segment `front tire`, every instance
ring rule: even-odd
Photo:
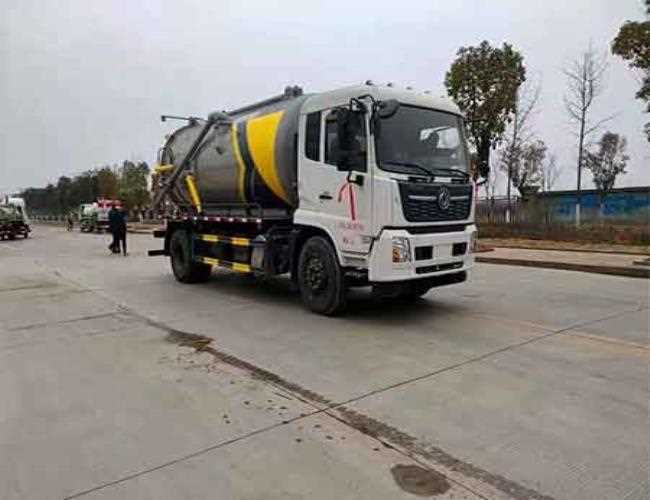
[[[316,313],[332,316],[342,312],[346,305],[346,289],[342,270],[338,263],[336,255],[332,246],[326,238],[315,236],[307,240],[301,250],[298,265],[298,284],[303,302],[307,308]]]
[[[191,241],[190,234],[185,230],[176,230],[172,235],[170,239],[169,248],[172,270],[175,277],[179,282],[188,284],[204,282],[208,281],[211,275],[211,266],[194,261],[192,257]]]

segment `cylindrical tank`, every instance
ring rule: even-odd
[[[169,193],[173,203],[184,206],[192,205],[192,201],[187,185],[183,178],[188,175],[193,176],[203,210],[208,212],[211,206],[231,204],[255,204],[265,208],[294,208],[297,203],[297,135],[300,108],[307,96],[290,94],[267,105],[256,106],[229,113],[230,123],[224,122],[213,125],[187,169]],[[178,129],[170,135],[161,151],[160,164],[178,166],[182,161],[204,126],[204,122],[198,121]],[[162,175],[168,174],[173,170],[168,168]]]

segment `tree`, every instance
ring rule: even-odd
[[[563,71],[567,79],[567,92],[564,97],[565,106],[570,120],[578,126],[577,194],[576,211],[576,225],[580,226],[581,184],[581,176],[586,138],[597,130],[603,123],[612,118],[611,116],[596,122],[591,121],[590,116],[593,104],[604,88],[604,76],[607,66],[605,57],[599,57],[590,46],[582,55],[565,67]]]
[[[58,180],[56,185],[57,199],[57,204],[56,211],[60,213],[64,213],[68,211],[73,205],[74,201],[71,196],[71,192],[73,181],[69,177],[65,176],[61,176]]]
[[[543,191],[551,191],[553,187],[557,181],[561,173],[561,168],[557,164],[557,159],[556,155],[551,153],[548,156],[546,160],[542,165],[542,182],[541,187]]]
[[[140,162],[136,164],[130,161],[124,161],[120,173],[118,194],[120,199],[124,204],[127,209],[141,208],[147,205],[150,201],[147,179],[149,174],[149,168],[146,162]]]
[[[505,172],[507,176],[507,181],[506,194],[508,202],[508,214],[511,209],[511,191],[513,171],[521,161],[521,154],[523,147],[530,141],[532,134],[530,130],[529,123],[538,101],[541,90],[540,84],[533,86],[526,84],[521,86],[518,92],[512,121],[505,136],[504,143],[504,147],[500,155],[499,161],[501,170]]]
[[[71,199],[74,200],[74,204],[78,205],[82,203],[90,203],[96,200],[98,196],[98,189],[97,176],[96,172],[92,170],[88,170],[78,175],[73,179],[73,183],[71,189]]]
[[[641,72],[641,87],[635,96],[646,103],[646,112],[650,112],[650,21],[641,22],[627,21],[620,29],[618,34],[612,43],[612,53],[621,57],[628,62],[630,68]],[[647,139],[650,143],[650,122],[647,122],[644,128]],[[647,13],[650,14],[650,0],[646,0]]]
[[[119,181],[118,177],[112,168],[108,166],[106,166],[97,171],[98,196],[103,198],[112,199],[117,198]]]
[[[486,197],[489,199],[494,200],[497,192],[497,187],[499,183],[498,169],[491,169],[486,180],[485,185]]]
[[[629,156],[625,154],[626,144],[626,139],[620,135],[610,132],[606,132],[602,137],[598,145],[598,151],[595,152],[587,151],[585,155],[585,166],[591,173],[593,177],[593,181],[599,193],[600,206],[601,216],[603,210],[604,202],[606,197],[614,187],[617,176],[621,174],[626,174],[625,169]]]
[[[536,140],[528,144],[523,146],[517,163],[513,165],[512,176],[513,185],[517,188],[523,199],[527,196],[531,188],[538,186],[542,178],[543,169],[542,165],[545,158],[547,148],[542,140]]]
[[[487,178],[490,167],[490,150],[497,146],[515,110],[518,89],[525,80],[525,69],[522,55],[505,42],[501,48],[491,46],[486,40],[477,47],[461,47],[445,78],[445,85],[449,95],[466,115],[468,121],[469,137],[478,154],[478,167],[474,176],[476,181],[479,177]]]

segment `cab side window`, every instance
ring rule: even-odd
[[[320,161],[320,138],[321,116],[321,111],[318,112],[314,112],[307,115],[305,141],[305,155],[309,160]]]
[[[335,166],[338,164],[340,154],[337,119],[336,110],[332,110],[327,114],[325,122],[325,152],[324,163]],[[360,171],[366,171],[367,149],[367,143],[366,132],[364,123],[362,128],[358,133],[355,138],[359,147],[360,155],[355,160],[355,170]]]
[[[336,166],[339,158],[339,144],[337,132],[337,122],[335,113],[329,113],[326,118],[325,131],[325,163]]]

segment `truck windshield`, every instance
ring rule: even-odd
[[[406,105],[401,105],[394,115],[381,121],[381,133],[376,143],[377,149],[377,161],[380,168],[389,171],[411,174],[423,174],[425,170],[430,173],[449,177],[457,175],[465,177],[469,169],[468,158],[462,120],[459,116],[449,113]]]

